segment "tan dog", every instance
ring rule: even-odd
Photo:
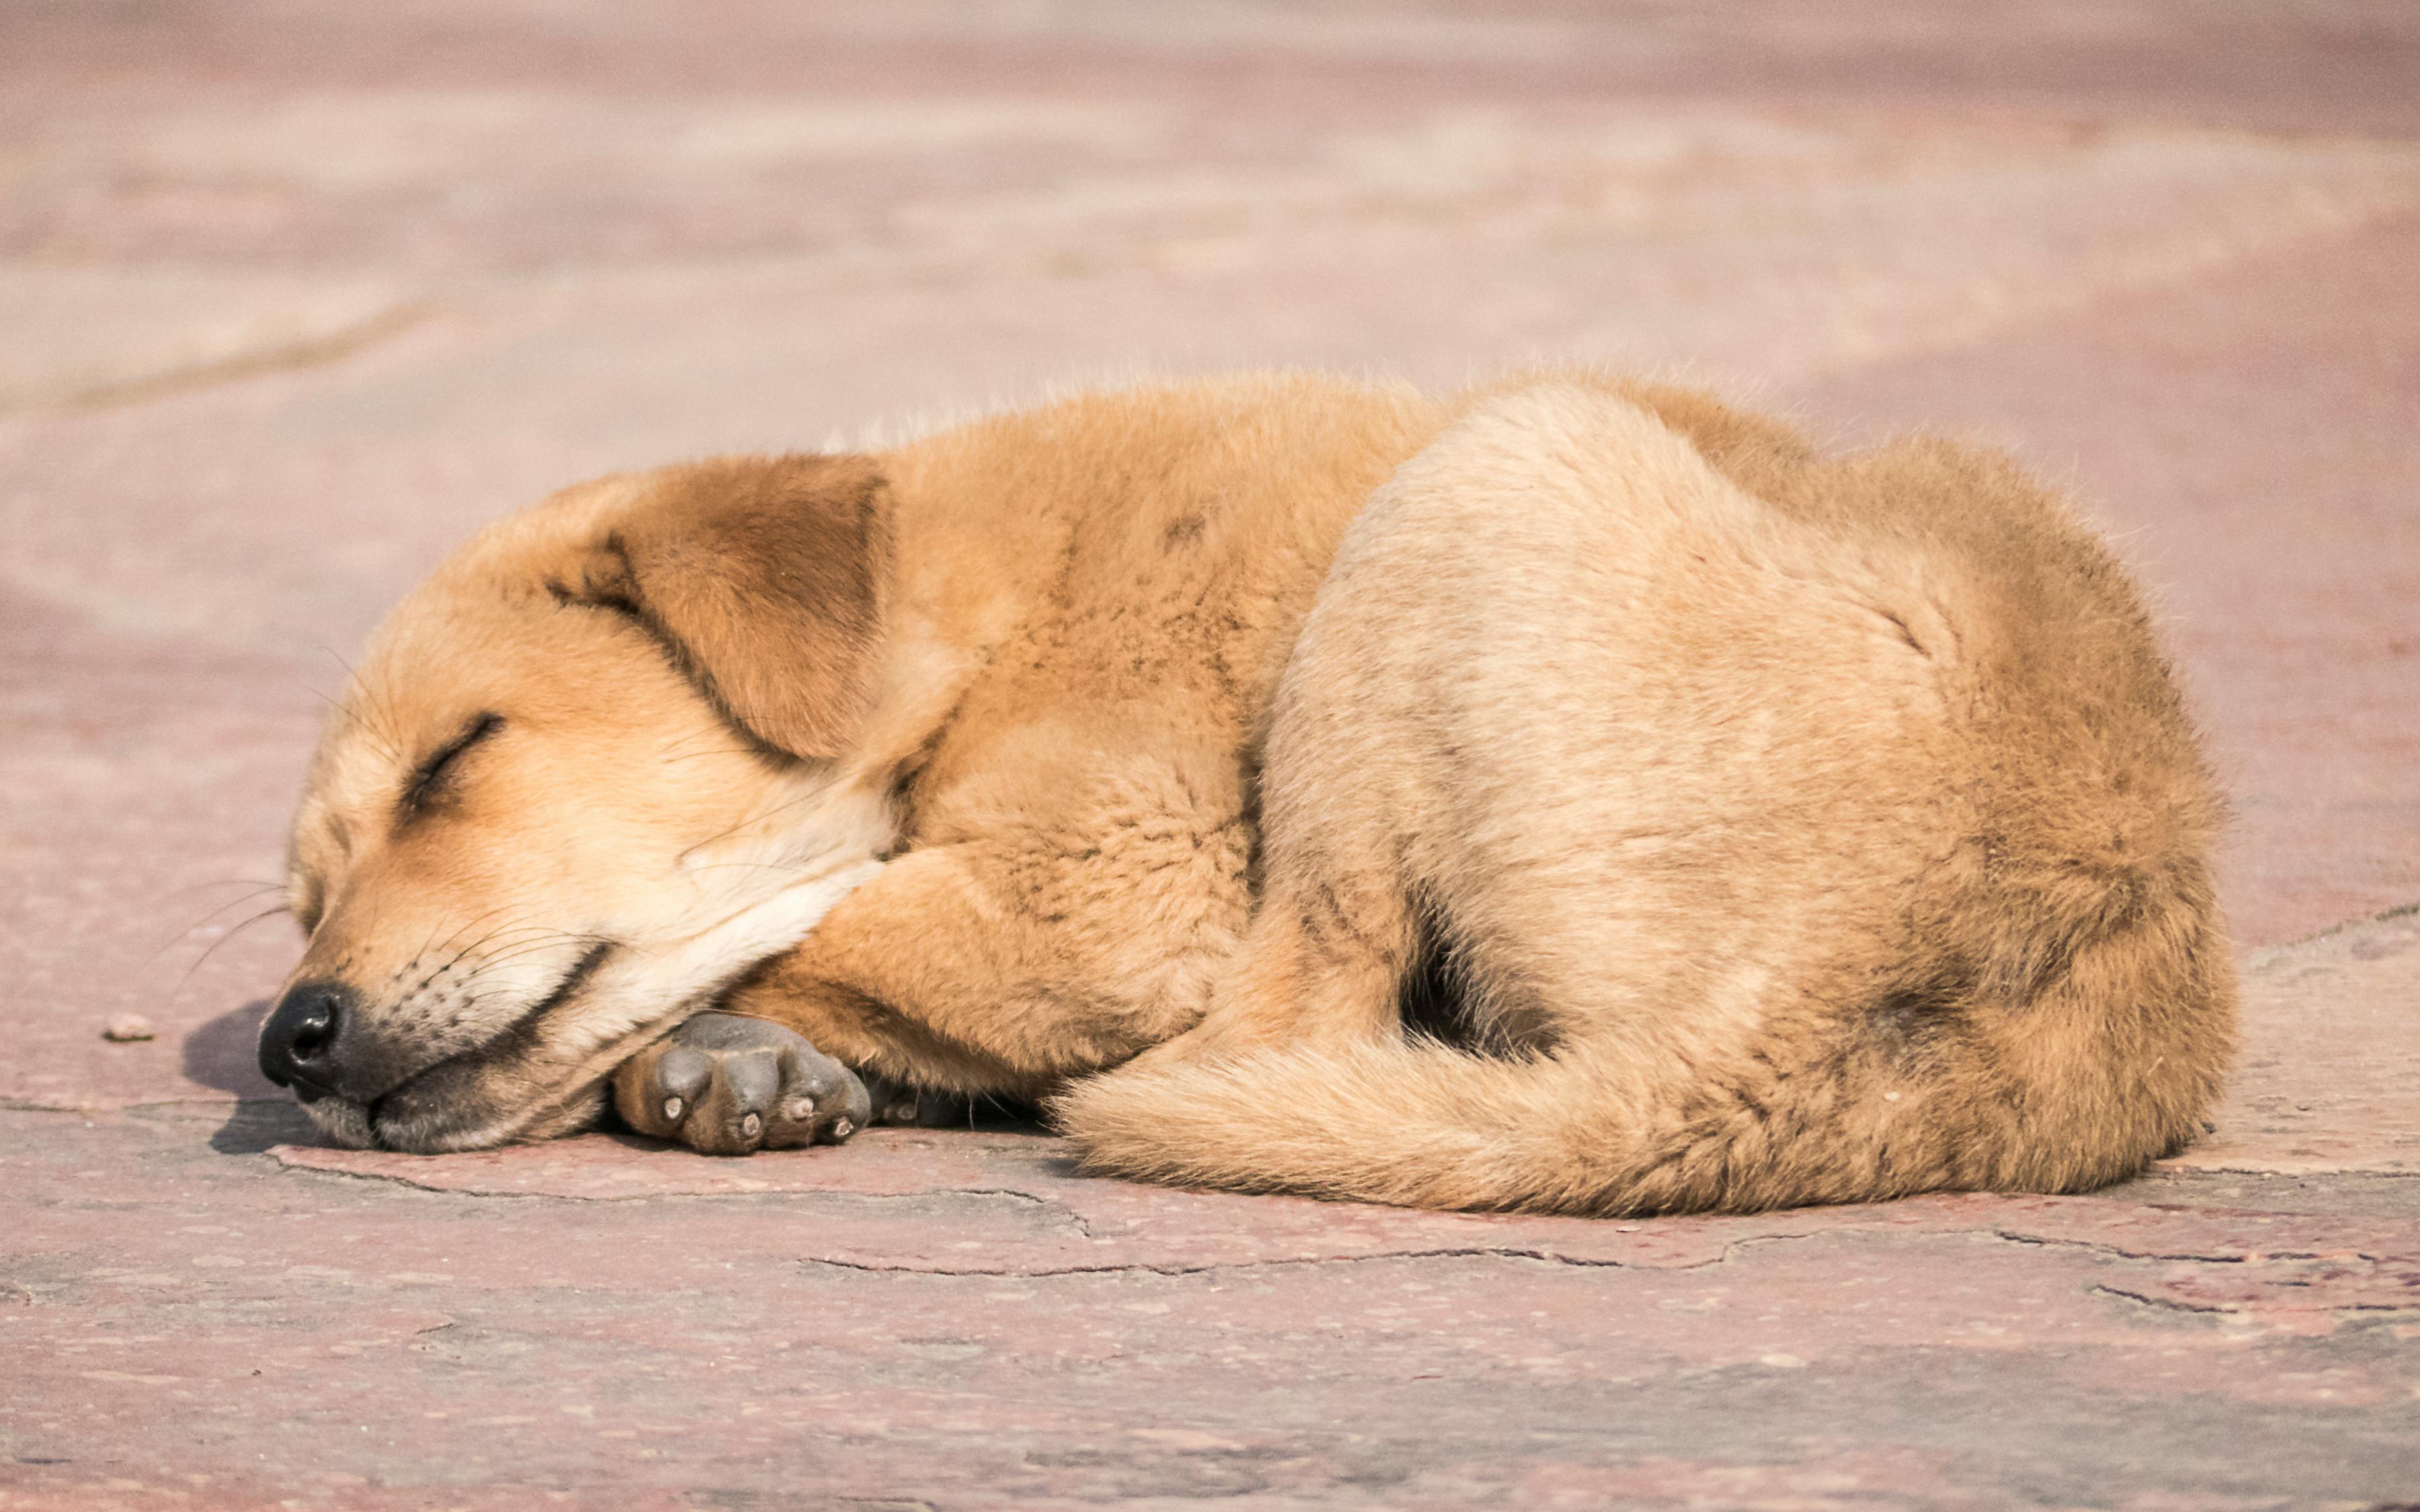
[[[607,1088],[631,1125],[719,1152],[845,1138],[871,1111],[856,1071],[918,1088],[1046,1098],[1095,1168],[1202,1183],[1435,1205],[1615,1212],[1857,1199],[1950,1186],[2070,1190],[2123,1176],[2192,1133],[2231,1051],[2233,980],[2206,872],[2217,805],[2166,668],[2125,576],[2054,501],[1999,459],[1925,441],[1827,460],[1789,431],[1678,391],[1564,373],[1446,398],[1304,378],[1263,378],[1100,394],[952,430],[881,455],[714,463],[585,486],[482,534],[396,611],[323,743],[296,826],[293,887],[311,946],[263,1033],[262,1059],[341,1140],[438,1150],[564,1132],[600,1116]],[[1440,1002],[1447,1042],[1404,1029],[1407,999]]]

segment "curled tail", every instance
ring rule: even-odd
[[[2190,905],[2160,910],[2078,949],[2058,980],[2017,1000],[1973,998],[1934,1032],[1874,1034],[1874,1004],[1850,1003],[1738,1054],[1698,1062],[1600,1044],[1516,1058],[1488,1058],[1419,1037],[1282,1045],[1191,1061],[1153,1057],[1076,1085],[1051,1109],[1091,1171],[1186,1185],[1449,1209],[1630,1214],[1869,1201],[1935,1190],[2082,1191],[2125,1177],[2190,1137],[2219,1085],[2231,1047],[2233,977],[2213,921]]]
[[[1187,1186],[1273,1192],[1428,1208],[1620,1214],[1724,1209],[1732,1211],[1879,1197],[1947,1183],[1906,1160],[1892,1179],[1888,1151],[1846,1136],[1845,1122],[1801,1104],[1780,1107],[1750,1089],[1655,1083],[1633,1070],[1585,1055],[1492,1060],[1422,1040],[1264,1050],[1233,1059],[1128,1070],[1078,1086],[1055,1107],[1060,1125],[1084,1148],[1085,1169]]]
[[[1053,1105],[1054,1120],[1083,1148],[1087,1170],[1178,1184],[1439,1208],[1606,1211],[1642,1207],[1636,1195],[1670,1151],[1642,1130],[1653,1122],[1641,1088],[1620,1088],[1621,1077],[1576,1060],[1481,1058],[1432,1041],[1417,1040],[1276,1048],[1202,1063],[1140,1064],[1080,1084]]]

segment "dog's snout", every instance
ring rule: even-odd
[[[264,1075],[277,1085],[292,1087],[305,1103],[336,1088],[332,1053],[349,1008],[349,993],[340,984],[325,981],[304,981],[287,990],[263,1026],[259,1046],[259,1064]]]

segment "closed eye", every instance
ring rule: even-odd
[[[427,757],[413,773],[399,799],[399,812],[407,819],[424,811],[442,795],[450,768],[459,757],[475,745],[502,729],[504,721],[501,716],[490,712],[478,715],[455,738]]]

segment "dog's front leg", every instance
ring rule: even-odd
[[[841,1103],[813,1097],[810,1123],[777,1124],[768,1110],[779,1096],[768,1069],[740,1072],[752,1081],[735,1091],[724,1086],[736,1062],[802,1064],[801,1052],[919,1092],[1040,1100],[1076,1075],[1115,1065],[1192,1026],[1242,922],[1241,858],[1205,862],[1188,838],[1172,863],[1157,853],[1110,858],[1105,846],[985,840],[909,852],[837,904],[800,945],[763,965],[721,1000],[733,1023],[675,1035],[617,1076],[617,1103],[634,1127],[721,1153],[830,1138]],[[716,1074],[698,1082],[699,1063],[681,1050],[696,1048]]]

